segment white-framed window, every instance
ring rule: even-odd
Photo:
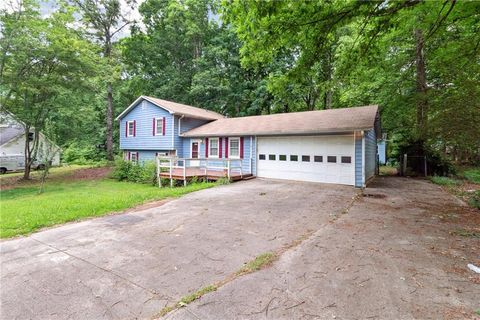
[[[134,136],[135,134],[135,122],[133,121],[127,121],[126,126],[127,124],[127,136]]]
[[[163,135],[163,125],[164,123],[163,118],[156,118],[155,121],[155,135]]]
[[[219,138],[210,138],[209,141],[209,157],[216,158],[218,158],[219,154]]]
[[[240,158],[240,138],[236,137],[232,138],[229,138],[228,154],[229,158],[237,159]]]

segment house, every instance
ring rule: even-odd
[[[3,111],[0,114],[0,156],[24,156],[25,152],[25,128],[22,122],[17,119],[10,113]],[[43,162],[47,157],[50,158],[53,166],[58,166],[60,163],[60,153],[61,149],[44,135],[39,133],[39,138],[37,154],[34,157],[38,163]],[[33,140],[35,132],[30,132],[29,137]]]
[[[378,159],[379,164],[381,165],[385,165],[387,162],[387,137],[385,133],[381,136],[383,137],[377,141]]]
[[[125,160],[136,161],[154,160],[156,155],[171,156],[188,159],[189,167],[198,166],[201,159],[222,163],[234,160],[239,162],[244,173],[259,177],[342,184],[364,187],[375,174],[377,163],[377,151],[376,142],[380,132],[380,120],[377,105],[360,107],[231,118],[226,118],[217,113],[203,109],[146,96],[142,96],[137,99],[116,118],[120,121],[120,147],[123,151]]]

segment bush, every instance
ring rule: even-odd
[[[89,145],[81,145],[77,143],[72,143],[62,151],[62,161],[69,164],[86,165],[95,165],[100,162],[105,162],[105,155],[103,151],[99,152],[99,151],[95,146]]]
[[[128,181],[132,182],[150,184],[154,185],[157,183],[156,170],[156,164],[152,161],[146,161],[142,164],[135,163],[121,159],[117,159],[115,163],[114,169],[112,173],[112,177],[120,181]]]
[[[468,169],[464,171],[463,176],[469,181],[473,183],[480,184],[480,168],[475,168],[471,169]]]

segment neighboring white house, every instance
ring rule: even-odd
[[[0,112],[0,156],[23,155],[25,154],[25,130],[24,125],[11,114],[4,112]],[[39,141],[37,153],[34,157],[38,162],[43,162],[47,156],[52,158],[52,165],[57,167],[60,163],[60,148],[41,133],[39,135]]]

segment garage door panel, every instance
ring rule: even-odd
[[[354,185],[354,165],[353,161],[354,151],[354,143],[352,134],[344,136],[327,136],[305,137],[268,137],[258,139],[258,155],[265,154],[265,160],[258,160],[258,170],[257,175],[260,177],[297,180],[304,181],[335,183]],[[327,156],[337,156],[337,163],[327,163]],[[346,156],[351,157],[351,163],[341,163],[341,156]],[[323,162],[314,162],[314,156],[323,156]],[[310,156],[310,162],[302,161],[302,156]],[[290,155],[296,155],[299,161],[291,161]],[[286,161],[279,160],[279,155],[286,155],[287,159]],[[275,155],[275,160],[269,160],[269,155]]]

